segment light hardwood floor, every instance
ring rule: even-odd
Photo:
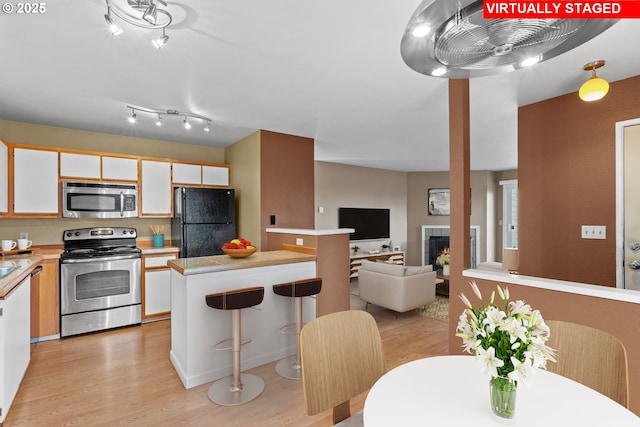
[[[246,404],[234,407],[221,407],[207,398],[208,384],[185,390],[169,360],[170,340],[170,321],[166,320],[133,327],[76,337],[33,344],[30,366],[6,420],[4,426],[202,426],[331,426],[331,411],[311,417],[305,414],[301,381],[286,380],[275,373],[275,362],[247,371],[263,377],[266,389],[260,397]],[[388,369],[417,358],[448,354],[447,323],[411,313],[396,315],[390,311],[370,305],[368,309],[375,317],[382,336]],[[367,394],[363,394],[352,400],[352,413],[362,409]],[[364,309],[364,303],[358,298],[352,296],[352,309]]]

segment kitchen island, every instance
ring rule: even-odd
[[[171,272],[171,344],[170,359],[186,389],[218,379],[232,374],[232,351],[217,351],[213,348],[220,342],[232,336],[231,312],[211,308],[206,305],[205,296],[213,293],[254,286],[265,286],[264,301],[254,309],[242,309],[242,336],[251,338],[252,342],[242,347],[242,371],[295,354],[297,347],[296,334],[284,334],[279,331],[282,326],[295,322],[294,299],[273,294],[272,285],[297,280],[316,277],[316,256],[293,251],[279,250],[275,251],[258,252],[247,258],[238,259],[223,255],[172,260],[168,262]],[[315,318],[316,312],[315,298],[304,298],[304,322]]]
[[[9,410],[30,362],[30,310],[31,276],[41,264],[43,259],[41,256],[18,255],[0,257],[0,409],[0,425],[2,425]]]

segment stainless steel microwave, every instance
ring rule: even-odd
[[[82,218],[129,218],[138,216],[138,191],[137,184],[84,182],[62,182],[62,201],[63,217]]]

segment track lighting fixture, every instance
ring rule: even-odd
[[[121,34],[123,30],[114,20],[111,14],[115,15],[119,19],[129,24],[145,29],[162,29],[162,36],[152,40],[157,49],[166,44],[169,38],[166,34],[165,30],[172,22],[172,16],[167,10],[158,8],[157,2],[167,7],[167,3],[163,0],[127,0],[128,6],[133,10],[127,11],[115,4],[116,0],[106,0],[107,12],[104,16],[108,26],[113,35]]]
[[[131,110],[131,116],[127,118],[131,124],[136,123],[136,112],[142,112],[157,115],[157,119],[154,124],[159,127],[164,125],[163,116],[172,116],[183,117],[183,125],[186,130],[191,129],[192,125],[189,119],[196,119],[201,120],[206,123],[202,131],[209,132],[211,129],[212,119],[208,117],[193,113],[180,111],[172,109],[166,110],[160,110],[143,107],[126,105],[128,106],[125,107]]]
[[[597,77],[596,73],[596,69],[605,66],[605,60],[597,60],[584,65],[583,69],[586,71],[592,71],[591,78],[584,83],[582,85],[579,90],[579,97],[584,101],[588,102],[602,99],[608,92],[609,88],[609,83],[604,79]]]

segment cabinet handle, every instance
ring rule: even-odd
[[[640,242],[631,242],[629,246],[631,250],[635,252],[640,251]]]
[[[37,276],[42,273],[43,266],[38,266],[32,271],[30,276],[33,278],[33,277]]]
[[[634,270],[636,270],[640,269],[640,260],[635,260],[629,264],[629,267]]]

